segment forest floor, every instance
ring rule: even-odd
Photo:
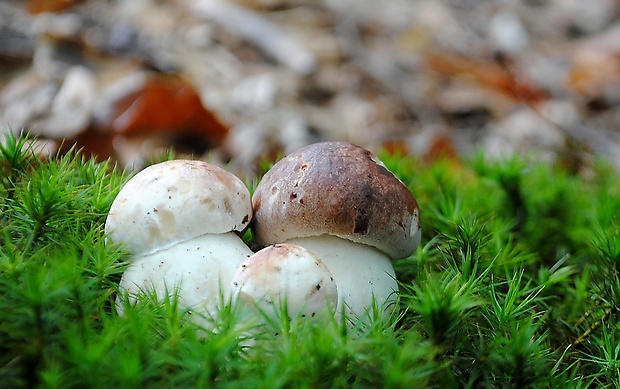
[[[587,172],[594,158],[605,157],[620,171],[620,7],[614,0],[526,0],[522,1],[444,0],[402,0],[356,2],[351,0],[298,1],[292,0],[137,0],[133,1],[11,0],[0,3],[0,123],[2,130],[35,134],[42,152],[55,153],[74,144],[101,159],[111,157],[124,166],[139,169],[173,145],[177,152],[227,165],[239,175],[255,176],[259,163],[318,140],[346,140],[374,150],[386,149],[432,158],[441,153],[463,158],[481,149],[487,156],[499,158],[517,153],[562,164],[574,172]]]

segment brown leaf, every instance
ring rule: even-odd
[[[426,63],[429,68],[437,72],[450,77],[457,77],[462,76],[471,78],[475,82],[487,88],[493,89],[518,101],[530,103],[535,103],[546,100],[549,97],[547,92],[525,81],[517,79],[507,66],[503,65],[496,61],[492,61],[481,59],[476,59],[445,53],[432,53],[426,57]]]
[[[127,137],[154,134],[164,134],[172,137],[179,136],[185,136],[198,137],[211,146],[219,145],[228,132],[228,128],[221,123],[215,114],[206,109],[197,93],[191,85],[179,77],[175,76],[154,75],[138,90],[128,94],[114,103],[112,115],[104,125],[116,134],[121,134]]]
[[[568,85],[570,89],[581,95],[591,98],[601,97],[606,87],[610,85],[616,85],[620,80],[620,55],[613,52],[609,53],[592,50],[579,50],[573,62],[572,67],[568,77]]]
[[[410,148],[404,140],[400,139],[390,139],[383,142],[380,148],[387,153],[392,156],[402,156],[410,154]]]
[[[455,146],[452,139],[446,134],[442,133],[434,136],[426,152],[422,155],[422,159],[426,162],[433,162],[438,160],[445,159],[449,160],[453,162],[459,162],[460,160]]]
[[[63,155],[73,147],[79,150],[87,158],[93,158],[100,162],[110,158],[114,158],[115,154],[113,146],[113,139],[112,134],[99,131],[91,126],[84,131],[78,134],[73,138],[64,140],[61,145],[60,150],[60,155]]]
[[[72,7],[83,1],[84,0],[28,0],[26,6],[27,4],[27,10],[32,14],[37,14],[47,12],[58,12],[63,11]]]

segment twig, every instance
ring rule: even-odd
[[[314,70],[316,62],[314,55],[295,42],[281,30],[271,23],[250,10],[223,0],[187,0],[185,4],[199,16],[210,20],[238,33],[245,38],[259,46],[260,48],[280,62],[301,74],[307,74]]]
[[[614,306],[605,310],[603,316],[595,322],[583,333],[581,335],[565,348],[561,356],[556,363],[553,370],[557,369],[567,353],[582,343],[591,336],[592,333],[602,326],[602,325],[611,315],[615,311],[620,312],[620,307]],[[584,321],[590,314],[587,312],[578,322],[576,325],[578,325]]]
[[[566,148],[566,152],[570,154],[569,156],[571,163],[569,167],[571,172],[575,172],[581,167],[585,165],[583,154],[588,149],[585,145],[577,140],[570,130],[551,119],[543,113],[528,99],[520,93],[519,88],[514,88],[514,97],[529,108],[534,113],[540,118],[553,127],[560,131],[564,139]],[[509,61],[504,57],[499,54],[496,58],[497,63],[502,67],[510,81],[513,85],[518,86],[518,81],[515,72]]]

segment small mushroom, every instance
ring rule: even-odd
[[[230,281],[235,270],[252,252],[238,235],[247,229],[252,217],[250,194],[243,182],[222,168],[200,161],[174,160],[153,165],[136,174],[121,190],[113,202],[107,218],[105,228],[109,241],[122,244],[131,255],[131,262],[120,281],[120,289],[128,293],[132,302],[141,292],[154,290],[161,300],[166,294],[178,293],[180,306],[208,316],[215,315],[221,297],[228,298],[230,294]],[[117,307],[122,313],[122,306],[119,302]]]
[[[277,244],[264,248],[245,260],[237,270],[233,277],[232,282],[233,299],[257,308],[267,316],[273,318],[277,317],[278,312],[286,312],[291,317],[311,318],[324,313],[334,313],[337,304],[338,294],[336,285],[330,272],[319,258],[307,250],[299,246],[290,244]]]
[[[398,287],[391,260],[408,257],[419,246],[421,229],[418,204],[409,189],[368,150],[345,142],[324,142],[307,146],[283,158],[264,175],[253,196],[254,218],[252,226],[253,235],[259,244],[292,243],[304,247],[318,256],[331,272],[339,291],[338,312],[345,306],[345,314],[361,318],[372,306],[374,300],[381,308],[393,304]]]

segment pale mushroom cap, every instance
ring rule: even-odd
[[[266,247],[245,260],[237,270],[232,279],[232,292],[234,297],[250,304],[255,305],[268,315],[273,315],[283,302],[287,307],[290,316],[313,317],[327,310],[333,314],[338,301],[338,293],[336,285],[330,272],[318,257],[302,247],[291,244],[279,244]]]
[[[202,161],[174,160],[153,165],[136,174],[121,190],[113,202],[106,221],[105,229],[111,242],[122,243],[129,252],[137,255],[146,254],[204,234],[215,234],[233,231],[244,232],[253,217],[249,191],[240,179],[220,167]]]
[[[373,246],[394,259],[408,257],[417,247],[420,240],[420,221],[418,204],[409,189],[368,150],[345,142],[322,142],[305,147],[287,156],[274,165],[264,176],[256,189],[253,198],[254,215],[253,232],[257,241],[264,245],[283,242],[293,238],[315,236],[326,234]]]

